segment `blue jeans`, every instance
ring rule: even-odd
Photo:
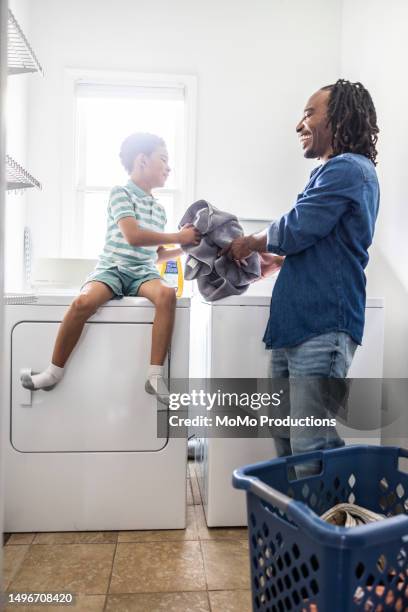
[[[317,418],[329,418],[334,416],[328,412],[331,397],[327,397],[331,387],[324,383],[329,378],[345,378],[350,367],[357,345],[347,333],[335,331],[316,336],[294,347],[286,348],[272,349],[271,362],[271,378],[289,378],[289,396],[283,397],[280,409],[282,415],[289,415],[293,418],[302,418],[313,416]],[[315,450],[335,447],[345,445],[334,427],[291,427],[287,437],[275,437],[275,442],[278,454],[282,456]]]

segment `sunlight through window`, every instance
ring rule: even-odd
[[[76,167],[77,225],[79,236],[80,255],[84,257],[97,257],[102,250],[106,228],[106,211],[110,189],[115,185],[122,185],[127,182],[128,176],[119,159],[119,152],[122,141],[133,132],[150,132],[163,138],[167,145],[171,170],[169,178],[164,188],[156,190],[154,194],[166,209],[168,221],[167,231],[172,231],[176,224],[175,213],[176,205],[182,194],[184,147],[184,122],[185,106],[181,89],[144,87],[127,87],[85,84],[78,84],[76,92],[77,125],[76,144]]]

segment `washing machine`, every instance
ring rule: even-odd
[[[148,299],[132,297],[109,301],[87,322],[83,334],[66,367],[66,375],[53,391],[28,391],[20,385],[20,373],[25,370],[40,371],[48,365],[59,324],[75,294],[64,291],[41,295],[7,296],[5,302],[5,366],[3,456],[5,467],[5,532],[167,529],[185,528],[186,506],[186,440],[157,436],[157,411],[161,405],[144,390],[146,372],[150,359],[151,337],[154,309]],[[169,377],[188,377],[190,306],[189,297],[177,300],[174,335],[166,370]]]
[[[191,311],[191,324],[193,331],[190,348],[190,378],[268,378],[270,352],[265,350],[262,339],[269,316],[271,295],[276,276],[253,283],[245,294],[226,298],[210,304],[198,295],[193,297]],[[245,497],[231,486],[231,477],[234,469],[241,466],[270,459],[277,455],[273,440],[265,438],[229,438],[201,437],[196,440],[194,466],[198,481],[208,526],[245,526],[247,521]],[[366,321],[363,343],[357,350],[349,373],[349,377],[381,379],[383,370],[384,319],[384,300],[380,298],[367,298]],[[372,411],[369,438],[361,431],[361,438],[347,438],[347,429],[339,427],[339,432],[348,443],[380,443],[381,413],[381,380],[370,387]],[[350,403],[358,408],[359,398],[353,396],[353,386]]]

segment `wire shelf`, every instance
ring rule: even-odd
[[[20,305],[33,304],[38,302],[38,297],[34,294],[6,294],[3,298],[3,303],[7,305]]]
[[[8,15],[8,74],[15,74],[39,72],[43,75],[43,70],[33,50],[11,10],[9,8]]]
[[[41,184],[9,155],[6,155],[6,168],[7,190],[19,190],[34,187],[41,189]]]

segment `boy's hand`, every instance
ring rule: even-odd
[[[198,245],[201,240],[201,235],[199,231],[191,224],[186,224],[188,225],[183,226],[182,230],[178,234],[178,238],[177,242],[181,245]]]
[[[173,260],[183,255],[183,251],[181,248],[167,249],[163,246],[159,246],[157,250],[157,258],[156,263],[159,264],[166,262],[170,260]]]

